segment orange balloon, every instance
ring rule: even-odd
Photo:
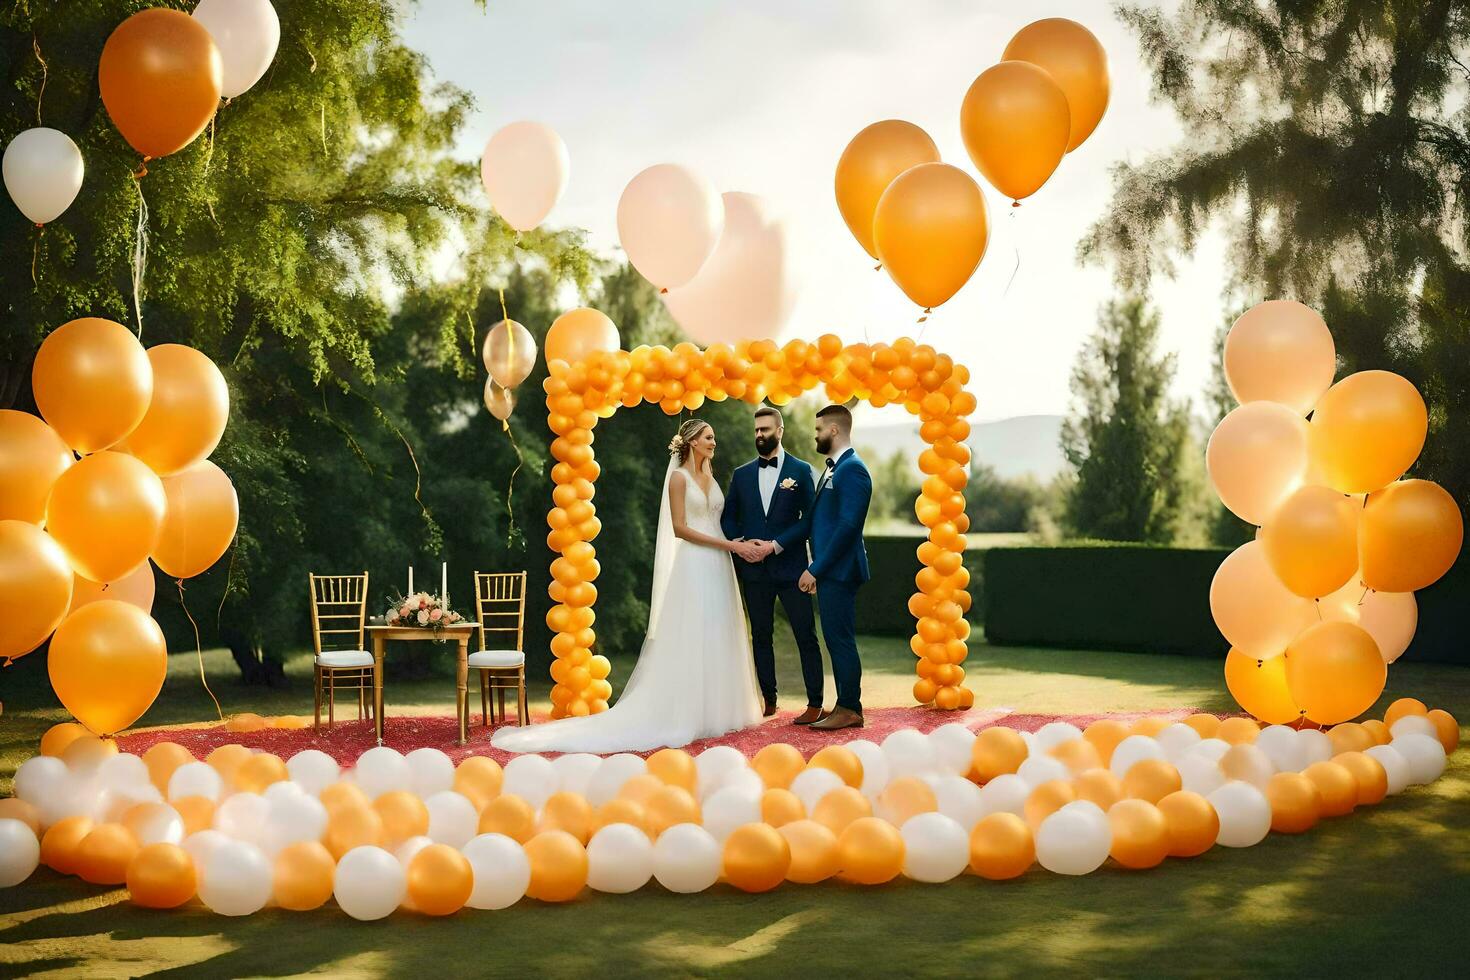
[[[526,894],[531,898],[549,902],[564,902],[575,898],[586,884],[588,869],[588,857],[584,846],[573,836],[563,831],[552,830],[537,834],[524,843],[524,849],[530,864],[531,874]]]
[[[126,882],[128,866],[139,851],[139,844],[132,832],[119,823],[102,823],[95,825],[82,841],[76,851],[76,873],[84,880],[94,884],[117,885]]]
[[[905,172],[893,180],[878,202],[873,221],[873,235],[878,257],[891,278],[912,301],[927,310],[948,300],[968,281],[984,257],[988,241],[988,218],[984,198],[975,180],[959,169],[943,163],[923,163]]]
[[[147,354],[153,373],[153,394],[146,413],[140,423],[127,437],[128,451],[150,466],[162,478],[185,470],[208,457],[216,448],[224,431],[229,415],[229,391],[221,372],[211,359],[196,349],[178,344],[163,344],[148,349]]]
[[[178,907],[193,897],[197,889],[197,874],[193,860],[187,851],[175,844],[161,842],[148,845],[137,851],[125,870],[125,880],[133,903],[146,908],[164,909]]]
[[[1155,803],[1141,799],[1125,799],[1114,806],[1107,814],[1112,833],[1110,856],[1122,866],[1131,869],[1143,869],[1158,866],[1168,854],[1171,844],[1167,820]]]
[[[102,599],[114,599],[134,605],[144,612],[151,614],[156,588],[152,564],[145,561],[120,579],[110,583],[100,584],[74,574],[72,598],[69,612],[89,603]]]
[[[63,753],[62,758],[69,768],[75,771],[88,771],[93,770],[109,757],[117,755],[119,751],[115,740],[100,738],[91,734],[87,734],[72,741]]]
[[[891,780],[878,797],[879,811],[896,827],[900,827],[909,819],[917,814],[937,810],[937,799],[933,790],[927,783],[917,777],[905,776]]]
[[[94,823],[90,817],[78,815],[64,818],[47,829],[41,839],[40,858],[41,863],[64,876],[78,873],[79,848],[94,827]]]
[[[1336,369],[1335,345],[1327,324],[1317,312],[1297,301],[1271,300],[1257,304],[1235,321],[1226,336],[1222,363],[1231,392],[1240,404],[1261,401],[1283,404],[1301,417],[1305,417],[1331,385]]]
[[[1300,833],[1308,830],[1317,823],[1322,814],[1323,804],[1322,796],[1314,782],[1303,773],[1279,772],[1271,776],[1265,788],[1265,794],[1272,810],[1271,830],[1278,833]]]
[[[1308,766],[1301,773],[1314,783],[1322,798],[1321,815],[1327,817],[1341,816],[1350,813],[1357,806],[1358,786],[1357,780],[1349,769],[1333,761],[1318,761]]]
[[[1349,722],[1332,726],[1326,732],[1333,749],[1334,753],[1363,752],[1377,744],[1377,740],[1365,725]]]
[[[665,830],[680,823],[700,823],[701,811],[698,803],[692,793],[680,786],[666,785],[653,794],[642,806],[646,820],[646,833],[654,839]]]
[[[1206,713],[1197,713],[1184,719],[1183,723],[1194,729],[1203,738],[1214,738],[1222,722],[1220,718],[1215,715]]]
[[[73,464],[75,457],[57,432],[39,418],[29,413],[6,409],[0,411],[0,521],[15,520],[37,525],[44,523],[47,500],[55,480]]]
[[[509,837],[524,845],[536,833],[536,812],[526,800],[513,793],[494,797],[481,812],[478,824],[479,834],[498,833]]]
[[[1451,714],[1441,709],[1435,709],[1428,712],[1426,716],[1435,727],[1438,738],[1444,748],[1447,755],[1455,751],[1459,744],[1460,738],[1459,724]]]
[[[0,520],[0,621],[6,625],[0,632],[0,664],[28,654],[46,640],[63,621],[72,598],[72,581],[69,562],[63,549],[47,532],[32,524],[17,520]]]
[[[337,861],[349,851],[360,846],[380,846],[383,841],[383,823],[377,812],[368,805],[357,803],[348,803],[328,808],[328,825],[322,841]]]
[[[201,796],[189,796],[170,801],[170,805],[178,812],[184,824],[184,837],[212,827],[215,810],[214,800]]]
[[[239,770],[252,755],[252,751],[244,746],[236,743],[232,743],[214,748],[204,759],[221,777],[228,784],[232,784]],[[321,802],[330,809],[338,803],[338,794],[347,798],[339,801],[343,803],[349,802],[365,806],[369,804],[366,796],[353,784],[339,784],[324,790],[321,796]],[[337,786],[350,787],[339,790]]]
[[[620,348],[621,342],[616,326],[605,314],[590,308],[577,308],[563,314],[554,321],[547,334],[543,345],[547,364],[558,359],[573,365],[598,352],[614,352]]]
[[[836,168],[835,188],[838,207],[850,231],[864,249],[876,259],[878,254],[873,235],[874,216],[879,199],[895,178],[918,164],[940,162],[941,156],[935,143],[923,129],[903,120],[885,120],[870,125],[857,134],[843,151]]]
[[[461,761],[456,769],[453,788],[457,792],[469,799],[477,809],[483,811],[490,801],[499,795],[503,781],[503,770],[497,761],[485,756],[470,756]]]
[[[1005,60],[987,69],[976,78],[963,99],[960,116],[961,133],[970,157],[982,174],[1001,194],[1017,202],[1033,194],[1048,180],[1067,151],[1070,131],[1070,112],[1066,95],[1047,71],[1027,61]]]
[[[1310,446],[1313,470],[1324,484],[1345,494],[1377,491],[1400,477],[1417,459],[1427,437],[1427,410],[1422,397],[1411,382],[1392,372],[1373,370],[1352,374],[1333,385],[1315,406],[1310,427]]]
[[[1299,488],[1284,500],[1261,530],[1259,538],[1272,568],[1285,586],[1297,595],[1314,598],[1328,595],[1347,583],[1358,569],[1358,520],[1362,504],[1325,486],[1307,485]]]
[[[865,817],[872,816],[872,806],[868,799],[857,789],[851,786],[843,786],[829,792],[822,796],[812,809],[811,818],[829,828],[835,834],[840,834],[852,821]]]
[[[1168,855],[1178,857],[1192,857],[1202,853],[1212,847],[1217,839],[1220,827],[1218,814],[1205,797],[1190,791],[1180,790],[1163,797],[1157,805],[1165,820],[1169,841]]]
[[[880,884],[891,880],[901,872],[905,855],[904,840],[898,829],[890,823],[876,817],[865,817],[854,821],[846,827],[838,837],[839,862],[842,877],[859,884]]]
[[[1049,816],[1065,805],[1077,799],[1076,790],[1069,781],[1058,779],[1041,783],[1032,790],[1024,804],[1024,816],[1028,825],[1034,830]]]
[[[1162,759],[1152,758],[1139,761],[1130,767],[1122,778],[1125,791],[1129,797],[1144,800],[1154,805],[1166,796],[1182,789],[1182,781],[1178,770],[1170,763]]]
[[[268,752],[259,752],[244,761],[235,773],[233,780],[234,787],[241,792],[263,793],[267,787],[274,783],[289,780],[290,776],[285,764],[278,756]]]
[[[167,668],[167,653],[163,633],[155,621],[132,605],[114,600],[103,600],[83,607],[64,621],[53,636],[49,650],[48,672],[54,691],[68,711],[95,734],[112,734],[131,725],[147,711],[162,688]]]
[[[997,812],[982,818],[970,833],[970,867],[977,875],[992,880],[1007,880],[1023,874],[1035,861],[1034,839],[1030,828],[1024,820],[1011,812]]]
[[[153,386],[152,369],[146,353],[134,334],[116,322],[98,318],[82,318],[63,324],[46,337],[38,351],[32,369],[33,397],[42,416],[70,448],[86,455],[112,446],[127,436],[143,418],[150,402]]]
[[[330,814],[337,809],[348,807],[359,807],[370,808],[373,801],[354,783],[339,781],[328,786],[319,793],[319,799]],[[215,759],[218,754],[226,749],[243,748],[242,746],[226,746],[211,752],[205,761],[218,771],[227,782],[229,777]]]
[[[1084,738],[1076,738],[1053,746],[1047,753],[1061,761],[1075,774],[1099,768],[1102,764],[1101,757],[1095,746]]]
[[[598,828],[617,823],[625,823],[643,830],[652,839],[658,835],[652,828],[647,812],[643,805],[628,799],[618,798],[602,805],[597,811],[596,820]],[[481,827],[481,833],[487,832]]]
[[[1356,805],[1373,805],[1382,801],[1387,794],[1387,772],[1378,760],[1359,751],[1349,751],[1336,754],[1331,761],[1347,770],[1354,779],[1356,791]]]
[[[1307,466],[1308,424],[1294,409],[1274,402],[1258,401],[1239,405],[1221,420],[1211,435],[1206,448],[1206,465],[1211,484],[1228,509],[1249,524],[1263,525],[1270,521],[1275,511],[1302,481]]]
[[[45,756],[61,757],[70,744],[80,738],[89,734],[83,725],[72,722],[65,722],[54,725],[43,734],[39,748],[39,754]]]
[[[118,132],[146,159],[167,156],[192,142],[210,121],[221,99],[222,73],[221,54],[208,30],[199,21],[179,11],[151,7],[129,17],[112,32],[102,49],[98,77],[103,103]]]
[[[1157,716],[1150,716],[1139,719],[1132,724],[1130,734],[1152,737],[1156,737],[1166,728],[1174,722],[1169,719]]]
[[[1285,657],[1276,656],[1262,662],[1232,648],[1227,655],[1224,674],[1227,686],[1231,694],[1243,709],[1267,724],[1284,724],[1298,720],[1302,715],[1302,710],[1292,698],[1287,686]]]
[[[1069,110],[1069,130],[1066,151],[1070,152],[1080,146],[1096,128],[1109,104],[1110,84],[1106,53],[1097,38],[1081,24],[1065,18],[1048,18],[1033,22],[1020,30],[1009,42],[1001,57],[1001,61],[1022,61],[1037,65],[1048,73],[1065,94]]]
[[[1413,698],[1399,698],[1392,702],[1386,711],[1383,721],[1385,725],[1390,727],[1401,718],[1410,715],[1427,715],[1429,709],[1423,701]]]
[[[273,870],[273,898],[280,907],[294,911],[306,911],[318,908],[332,897],[335,874],[335,864],[331,852],[318,841],[300,841],[287,846],[276,857]]]
[[[799,819],[781,825],[778,830],[787,843],[790,851],[790,861],[786,876],[787,880],[803,884],[810,884],[826,880],[840,871],[840,860],[837,836],[827,827],[813,820]]]
[[[544,804],[539,815],[537,826],[538,832],[560,830],[569,833],[585,846],[594,829],[594,813],[592,807],[581,794],[561,791],[551,795]]]
[[[806,761],[798,750],[786,743],[771,743],[761,748],[751,760],[750,766],[762,779],[768,788],[789,788],[791,782],[806,766]]]
[[[1118,744],[1132,733],[1128,725],[1116,719],[1101,719],[1087,726],[1083,732],[1083,737],[1097,748],[1102,765],[1106,766],[1110,763],[1112,755]]]
[[[47,529],[66,552],[74,571],[95,582],[111,582],[125,577],[145,561],[159,542],[167,507],[163,483],[147,466],[132,456],[119,452],[103,451],[82,459],[57,480],[48,503]]]
[[[407,791],[393,791],[379,796],[373,801],[372,806],[382,820],[384,839],[391,845],[415,836],[426,835],[429,827],[429,813],[423,801],[414,793]]]
[[[1387,669],[1371,636],[1358,626],[1337,622],[1324,622],[1305,631],[1287,648],[1286,667],[1288,691],[1310,720],[1325,725],[1347,721],[1363,713],[1377,700],[1384,687]]]
[[[442,916],[451,914],[462,908],[472,893],[474,881],[472,868],[467,859],[456,849],[444,844],[435,843],[422,848],[412,858],[407,869],[407,898],[415,909],[429,916]]]
[[[1229,718],[1221,721],[1214,737],[1233,745],[1254,743],[1260,732],[1259,724],[1255,720],[1248,718]]]
[[[697,790],[697,771],[692,755],[681,749],[666,748],[654,753],[647,758],[647,771],[668,785],[679,787],[691,793]]]
[[[1367,733],[1371,740],[1369,747],[1374,744],[1382,745],[1390,742],[1392,737],[1387,725],[1375,719],[1365,719],[1361,724],[1361,728]]]
[[[749,823],[736,828],[725,841],[723,847],[723,875],[731,884],[744,891],[754,893],[769,891],[785,880],[791,864],[791,849],[786,837],[774,828],[764,823]]]
[[[805,807],[800,798],[787,789],[773,788],[764,791],[761,798],[761,821],[778,828],[788,823],[806,819],[807,815]]]
[[[848,787],[859,788],[863,782],[863,767],[861,761],[855,753],[845,747],[833,745],[820,749],[808,762],[808,768],[825,768],[837,774]]]
[[[229,477],[213,462],[207,460],[162,481],[167,501],[167,509],[159,539],[152,553],[154,561],[163,572],[173,578],[191,578],[209,569],[228,549],[235,536],[239,518],[238,498]]]
[[[1016,772],[1027,757],[1029,751],[1025,742],[1016,731],[1007,727],[997,726],[981,730],[972,744],[972,770],[981,782],[986,782],[1000,775]]]
[[[666,785],[655,776],[645,772],[631,777],[624,783],[618,794],[620,798],[628,799],[643,806],[656,793]]]
[[[1099,767],[1087,770],[1074,776],[1073,784],[1077,799],[1092,802],[1105,812],[1113,805],[1126,797],[1123,781],[1108,769]]]
[[[1463,518],[1453,497],[1435,482],[1422,480],[1407,480],[1393,483],[1369,495],[1362,510],[1362,520],[1359,534],[1364,584],[1381,592],[1409,592],[1424,588],[1436,581],[1455,563],[1463,543]]]

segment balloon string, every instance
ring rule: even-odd
[[[1002,296],[1003,300],[1008,293],[1019,271],[1021,259],[1014,221],[1017,212],[1013,209],[1019,207],[1019,202],[1013,202],[1013,208],[1008,214],[1008,218],[1012,223],[1011,229],[1015,259],[1015,264]]]
[[[198,659],[201,681],[206,691],[215,705],[220,720],[224,722],[224,716],[219,702],[208,685],[202,653],[202,644],[197,624],[188,609],[185,601],[183,579],[179,578],[176,582],[178,588],[180,604],[191,624],[196,640],[196,652]]]
[[[143,322],[141,311],[141,297],[143,290],[143,279],[146,266],[148,239],[148,208],[141,187],[141,177],[147,174],[146,156],[140,172],[134,174],[136,188],[138,196],[138,213],[131,267],[134,305],[138,324],[138,336],[141,341]]]
[[[221,626],[223,607],[232,589],[233,575],[237,550],[238,537],[231,540],[230,549],[230,560],[227,571],[227,579],[217,611],[216,627],[218,632]]]
[[[39,247],[41,238],[44,234],[44,226],[39,224],[36,226],[39,229],[34,241],[33,250],[33,259],[31,269],[31,276],[34,288],[38,287],[37,272],[37,268],[39,253]]]
[[[42,73],[41,82],[38,93],[36,112],[37,126],[42,126],[42,102],[48,76],[48,66],[42,55],[37,36],[33,33],[33,52],[41,67]]]
[[[511,474],[508,482],[507,495],[508,528],[507,533],[507,549],[513,548],[514,536],[517,527],[513,509],[513,500],[514,480],[524,462],[524,458],[517,441],[507,419],[502,420],[503,430],[508,437],[517,457],[518,462]]]
[[[509,327],[509,318],[505,300],[503,287],[497,287],[498,296],[502,311],[502,320],[507,324],[506,331],[508,346],[509,361],[513,364],[515,363],[515,346],[516,338],[515,331]]]

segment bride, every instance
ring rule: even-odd
[[[719,523],[725,499],[710,470],[717,443],[713,429],[705,420],[686,420],[669,447],[671,457],[664,484],[658,529],[647,635],[634,671],[615,705],[605,712],[527,727],[501,728],[491,738],[495,747],[514,752],[579,752],[606,753],[674,747],[754,725],[762,719],[750,641],[730,554],[744,558],[753,546],[726,539]]]

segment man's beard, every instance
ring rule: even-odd
[[[828,454],[832,446],[832,436],[829,434],[824,434],[816,437],[815,443],[817,452],[825,457]]]
[[[778,448],[779,440],[775,435],[764,436],[759,434],[755,436],[755,446],[759,455],[764,456],[768,456]]]

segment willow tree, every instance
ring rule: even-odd
[[[1294,298],[1320,309],[1333,331],[1344,371],[1379,368],[1401,372],[1419,387],[1430,407],[1430,438],[1414,472],[1441,482],[1464,504],[1470,504],[1470,268],[1464,248],[1470,201],[1470,118],[1463,107],[1470,68],[1470,4],[1448,0],[1185,0],[1174,14],[1128,4],[1119,8],[1152,71],[1154,97],[1174,109],[1186,135],[1176,146],[1140,163],[1117,168],[1112,206],[1080,245],[1084,257],[1111,262],[1125,285],[1138,288],[1192,249],[1209,227],[1222,227],[1230,242],[1230,273],[1242,299]]]

